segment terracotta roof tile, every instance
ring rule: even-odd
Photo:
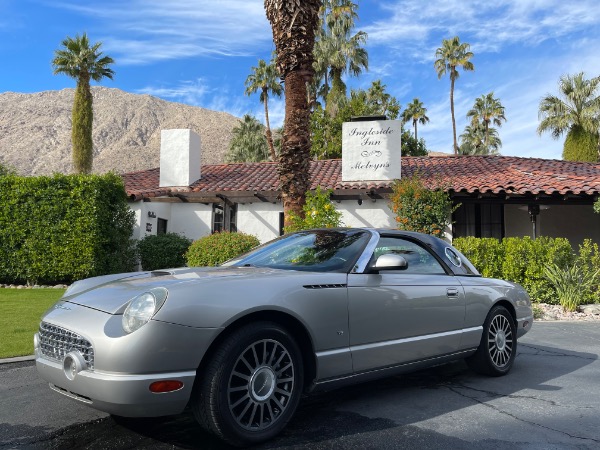
[[[552,194],[580,194],[595,195],[600,194],[600,164],[504,156],[450,156],[441,157],[402,157],[402,176],[410,176],[418,172],[428,187],[435,188],[442,183],[447,189],[463,193]],[[212,165],[203,165],[202,177],[188,188],[178,189],[178,191],[215,193],[231,191],[242,192],[278,192],[277,164],[270,162]],[[341,182],[341,159],[314,161],[310,162],[311,188],[321,187],[338,190],[350,190],[388,188],[393,182]],[[128,195],[133,199],[168,195],[172,188],[159,188],[159,168],[122,174]]]

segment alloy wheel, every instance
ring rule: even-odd
[[[271,339],[262,339],[251,344],[241,353],[234,364],[229,380],[227,390],[227,399],[230,412],[236,423],[241,427],[250,431],[262,431],[272,426],[282,415],[288,406],[294,391],[295,373],[294,363],[289,351],[278,341]]]
[[[498,314],[493,317],[489,327],[488,338],[488,349],[491,360],[498,368],[502,368],[510,361],[513,349],[513,334],[511,325],[508,318],[500,314]]]

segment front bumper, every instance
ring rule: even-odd
[[[96,409],[117,415],[129,417],[149,417],[176,414],[182,412],[190,399],[196,373],[204,354],[220,329],[193,328],[152,320],[135,332],[128,334],[123,331],[120,315],[113,315],[79,305],[65,302],[50,309],[43,317],[43,322],[53,327],[59,327],[74,334],[65,334],[55,330],[51,338],[46,338],[44,352],[40,348],[42,341],[37,333],[34,342],[37,370],[41,377],[49,383],[54,390]],[[182,381],[183,387],[176,391],[156,393],[150,391],[150,383],[165,380]],[[93,353],[93,368],[89,369],[89,362],[76,356],[90,348]],[[74,353],[79,363],[69,366],[67,357]],[[80,345],[82,339],[90,345]]]
[[[518,338],[522,336],[527,333],[531,329],[533,321],[533,315],[517,319],[517,336]]]
[[[64,372],[62,364],[42,357],[36,351],[36,367],[42,378],[49,382],[52,389],[75,400],[85,403],[94,408],[111,414],[128,417],[150,417],[177,414],[182,412],[188,402],[196,375],[195,371],[137,375],[106,373],[95,371],[84,370],[76,374],[72,379],[68,379]],[[160,380],[177,380],[183,382],[183,387],[176,391],[165,393],[154,393],[150,391],[149,387],[152,382]]]

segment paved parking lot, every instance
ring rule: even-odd
[[[600,326],[595,323],[555,322],[551,323],[535,323],[532,332],[519,341],[519,354],[512,372],[507,377],[489,378],[475,374],[459,363],[330,392],[306,397],[294,419],[280,437],[258,448],[359,449],[436,449],[441,448],[464,449],[600,449],[600,385],[598,376],[600,372]],[[189,414],[175,417],[147,420],[133,420],[124,425],[115,423],[110,417],[80,405],[49,390],[37,376],[32,362],[0,365],[0,448],[62,449],[67,448],[121,449],[130,448],[195,448],[218,449],[226,447],[199,429]]]

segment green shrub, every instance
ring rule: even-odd
[[[463,253],[480,272],[484,277],[495,278],[502,278],[503,275],[502,268],[504,256],[504,248],[499,240],[492,238],[485,238],[466,237],[462,238],[457,238],[453,240],[453,245]]]
[[[226,232],[222,232],[203,237],[192,243],[185,255],[187,261],[187,265],[191,267],[206,266],[215,266],[244,253],[259,245],[259,240],[254,236],[242,233]]]
[[[174,233],[167,233],[163,234],[146,236],[138,242],[137,246],[140,259],[143,270],[151,271],[159,269],[174,268],[184,266],[186,263],[184,256],[191,244],[191,240],[181,235]]]
[[[586,239],[579,247],[579,251],[577,255],[577,262],[584,277],[588,277],[592,274],[600,270],[600,253],[598,244],[594,243],[589,239]],[[582,304],[593,303],[600,303],[600,276],[597,276],[587,292],[582,292]]]
[[[319,186],[315,191],[306,193],[306,202],[303,208],[305,215],[304,219],[291,212],[290,219],[291,224],[285,228],[285,232],[289,233],[302,230],[317,228],[333,228],[342,226],[341,213],[337,211],[330,199],[331,190],[322,190]]]
[[[55,175],[51,177],[21,177],[10,175],[0,177],[0,283],[69,283],[85,277],[129,271],[133,269],[135,262],[135,247],[131,238],[135,216],[128,206],[122,179],[114,174],[100,175]]]
[[[541,302],[557,304],[558,300],[555,294],[555,290],[548,282],[545,276],[545,267],[549,264],[555,264],[561,267],[566,268],[574,262],[573,250],[568,240],[564,238],[556,238],[540,237],[534,240],[528,237],[522,238],[504,238],[503,243],[505,250],[503,265],[503,278],[521,284],[527,291],[531,297]]]
[[[555,264],[561,268],[567,268],[575,263],[576,257],[568,240],[563,238],[555,238],[541,237],[535,240],[528,237],[520,238],[504,238],[501,242],[495,239],[467,237],[454,239],[453,244],[458,249],[473,263],[483,276],[503,279],[518,283],[524,287],[534,301],[558,304],[555,286],[549,283],[545,274],[545,267],[549,264]]]
[[[598,277],[600,270],[593,272],[582,271],[580,264],[576,263],[568,267],[560,267],[556,264],[550,264],[546,266],[544,272],[545,276],[555,289],[557,296],[559,302],[565,311],[576,311],[577,307],[584,302],[585,293],[589,292]]]

